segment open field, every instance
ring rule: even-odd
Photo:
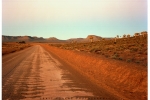
[[[102,40],[94,42],[84,43],[77,43],[59,44],[49,44],[52,46],[58,47],[64,49],[70,50],[74,50],[83,52],[94,53],[96,54],[105,56],[107,58],[114,59],[127,62],[130,63],[136,63],[146,67],[147,65],[147,35],[146,37],[140,36],[136,37],[124,38],[120,38],[116,39],[116,44],[114,43],[115,41],[114,39],[108,40]]]
[[[22,50],[26,48],[31,46],[31,44],[27,43],[23,43],[9,42],[3,42],[2,45],[2,55],[8,54],[11,53]]]

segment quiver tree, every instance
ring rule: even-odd
[[[117,35],[117,38],[119,38],[119,35]],[[116,38],[116,37],[115,36],[115,38]]]

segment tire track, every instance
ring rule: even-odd
[[[71,68],[68,64],[63,63],[63,61],[61,61],[46,51],[40,46],[34,46],[34,47],[24,53],[25,54],[19,57],[18,55],[17,59],[20,59],[19,63],[11,60],[9,64],[2,67],[6,67],[5,66],[9,67],[14,64],[15,68],[10,70],[10,72],[8,71],[4,71],[6,72],[4,73],[9,72],[8,74],[4,74],[2,88],[2,99],[7,100],[21,100],[19,99],[26,100],[40,100],[47,99],[52,100],[57,98],[60,97],[60,99],[59,100],[62,98],[89,98],[96,97],[108,99],[107,94],[108,93],[102,93],[103,90],[99,92],[99,90],[95,87],[88,81],[77,72],[72,69]],[[97,94],[94,92],[96,90]],[[110,99],[113,100],[113,99],[114,98]]]
[[[35,48],[33,47],[31,48],[30,48],[28,52],[23,51],[20,53],[19,51],[19,55],[17,52],[18,55],[13,58],[14,59],[13,62],[11,57],[10,56],[11,60],[8,59],[7,56],[5,56],[1,59],[5,59],[5,60],[2,61],[2,79],[6,79],[4,78],[7,77],[12,71],[13,73],[13,71],[22,61],[26,59],[27,55],[29,55],[33,53]],[[24,53],[24,56],[21,55]],[[27,48],[26,50],[28,50]],[[7,58],[7,61],[6,59]]]

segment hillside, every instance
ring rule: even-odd
[[[93,39],[93,41],[98,41],[102,39],[102,37],[94,35],[88,35],[86,39],[85,40],[89,41],[90,39],[91,36]]]

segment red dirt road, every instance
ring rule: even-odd
[[[68,64],[54,56],[54,55],[49,53],[40,46],[36,45],[37,46],[33,46],[21,51],[6,55],[2,57],[2,99],[5,100],[18,100],[22,99],[27,100],[52,100],[58,98],[60,98],[56,100],[68,100],[80,98],[80,100],[84,100],[92,98],[93,100],[98,99],[102,100],[105,99],[110,100],[114,100],[119,99],[118,97],[114,97],[114,96],[103,89],[101,89],[84,77],[79,73],[71,68]]]

